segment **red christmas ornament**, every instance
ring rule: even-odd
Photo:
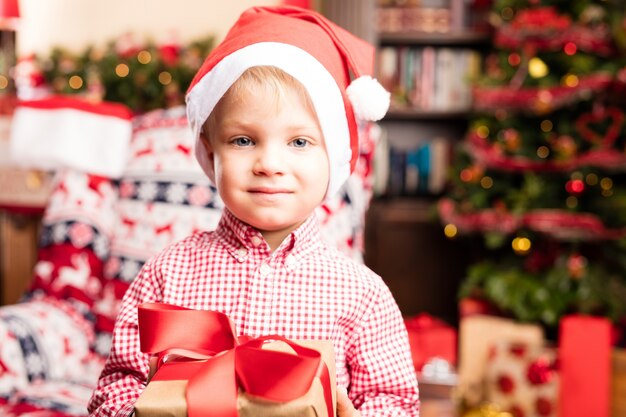
[[[583,181],[578,179],[574,179],[576,180],[570,180],[566,183],[565,187],[567,192],[570,194],[577,196],[583,193],[585,188],[585,185]]]
[[[524,411],[521,407],[517,405],[513,405],[510,410],[510,412],[513,416],[514,417],[525,417],[525,415]]]
[[[567,260],[567,268],[569,273],[572,278],[576,279],[581,278],[584,272],[587,265],[587,259],[583,256],[579,254],[572,254]]]
[[[537,415],[544,417],[549,416],[552,414],[552,403],[548,398],[542,397],[538,397],[536,400],[535,405],[535,409],[537,413]]]
[[[513,380],[509,375],[505,374],[504,374],[498,377],[497,381],[498,387],[501,392],[505,394],[509,394],[514,391],[515,387],[515,384]]]
[[[547,359],[543,358],[539,358],[530,364],[527,370],[527,378],[530,383],[534,385],[541,385],[546,383],[550,381],[553,375],[553,370],[551,365]]]
[[[520,358],[524,356],[527,350],[527,346],[525,344],[521,343],[515,343],[517,344],[512,344],[509,349],[510,353],[514,356]]]

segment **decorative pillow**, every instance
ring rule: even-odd
[[[123,294],[146,260],[160,251],[166,246],[199,230],[213,230],[220,218],[223,206],[215,191],[197,163],[193,151],[194,139],[188,126],[184,106],[166,110],[157,110],[135,118],[129,160],[124,174],[119,183],[119,198],[115,210],[117,215],[114,236],[111,247],[111,255],[104,269],[105,281],[100,298],[93,310],[96,316],[98,336],[96,351],[104,355],[108,354],[110,347],[110,336]]]
[[[114,209],[117,198],[117,185],[110,179],[71,170],[63,170],[58,173],[52,194],[44,216],[39,244],[38,260],[34,270],[34,275],[29,294],[30,298],[35,297],[47,296],[66,301],[86,316],[90,315],[93,304],[101,295],[103,265],[109,254],[109,248],[115,217]]]
[[[353,173],[337,194],[329,198],[325,202],[316,212],[321,221],[321,235],[326,242],[358,261],[363,262],[364,240],[364,231],[365,215],[372,196],[373,184],[373,153],[381,130],[378,125],[369,123],[360,126],[360,153]]]
[[[91,385],[84,385],[59,381],[38,381],[33,383],[26,388],[9,399],[4,399],[0,398],[0,414],[4,417],[54,417],[87,416],[86,405],[95,387]]]
[[[94,334],[92,324],[85,320],[65,303],[51,298],[47,298],[7,306],[0,308],[0,397],[14,396],[15,393],[25,389],[34,382],[48,380],[67,381],[95,386],[102,364],[101,358],[96,357],[91,350]]]

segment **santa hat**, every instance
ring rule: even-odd
[[[374,47],[331,22],[316,12],[295,7],[277,6],[273,7],[253,7],[244,12],[225,37],[224,41],[211,52],[191,83],[186,96],[188,120],[196,140],[196,156],[205,173],[213,180],[213,174],[204,145],[199,139],[202,126],[220,99],[240,76],[249,68],[256,66],[274,66],[286,72],[303,84],[311,98],[325,138],[330,165],[330,178],[327,195],[333,195],[346,180],[354,168],[358,155],[358,141],[357,120],[376,121],[384,116],[389,106],[390,95],[373,77]]]
[[[17,165],[46,170],[65,168],[72,168],[93,174],[116,178],[122,176],[128,157],[129,145],[132,134],[132,111],[122,104],[108,102],[92,103],[79,98],[62,96],[52,96],[46,99],[19,102],[15,110],[11,125],[10,140],[10,148],[11,160]]]

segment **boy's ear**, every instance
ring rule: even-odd
[[[214,151],[207,136],[201,130],[197,143],[199,148],[196,154],[200,163],[204,171],[212,182],[215,183]]]

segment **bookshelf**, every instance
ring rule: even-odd
[[[425,311],[452,323],[457,323],[456,296],[458,285],[464,277],[465,268],[474,255],[471,242],[460,243],[449,240],[443,235],[441,226],[434,215],[437,200],[446,190],[448,165],[466,130],[471,110],[471,78],[480,71],[482,52],[490,43],[490,36],[481,24],[485,11],[471,8],[473,0],[327,0],[324,12],[335,22],[377,46],[377,78],[392,94],[392,105],[386,117],[379,123],[384,133],[376,151],[376,160],[387,155],[388,159],[375,166],[375,194],[366,217],[365,263],[387,282],[403,313],[408,316]],[[376,23],[364,26],[363,21]]]

